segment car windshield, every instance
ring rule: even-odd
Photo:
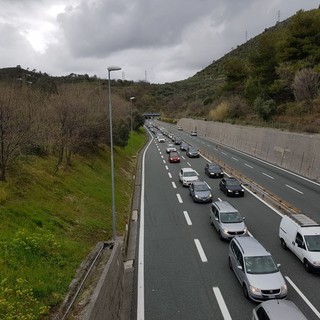
[[[186,177],[190,177],[197,176],[196,172],[190,171],[192,172],[185,172],[184,175]]]
[[[221,168],[217,165],[209,165],[209,169],[219,169]]]
[[[307,247],[309,251],[320,252],[320,235],[307,235],[309,236],[305,236],[305,239]]]
[[[239,181],[234,179],[235,180],[231,179],[233,180],[226,180],[227,185],[232,185],[237,186],[235,185],[240,185]]]
[[[207,191],[209,190],[207,186],[208,185],[202,184],[198,184],[200,185],[194,185],[194,190],[197,191]]]
[[[239,212],[229,212],[227,213],[221,213],[220,216],[220,221],[223,223],[238,223],[243,221],[243,219]]]
[[[255,256],[251,257],[244,257],[246,272],[249,274],[266,274],[278,272],[278,268],[273,259],[272,256]]]
[[[189,151],[196,152],[199,150],[196,148],[189,148]]]
[[[178,153],[174,152],[171,152],[170,155],[170,157],[178,157]]]

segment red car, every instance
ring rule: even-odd
[[[169,156],[168,158],[170,163],[176,163],[180,162],[180,155],[176,152],[171,152],[170,151]]]

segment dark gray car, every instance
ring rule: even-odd
[[[199,149],[195,147],[191,146],[189,146],[186,152],[186,155],[191,158],[199,158],[200,156]]]
[[[180,150],[185,151],[187,150],[189,146],[187,142],[183,141],[182,141],[180,145]]]
[[[212,194],[210,186],[204,181],[198,181],[191,183],[189,187],[189,192],[194,202],[207,203],[212,201]]]

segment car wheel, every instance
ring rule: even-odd
[[[283,249],[287,249],[287,246],[284,240],[285,239],[280,238],[282,239],[279,241],[281,241],[281,245]]]
[[[243,289],[244,295],[246,299],[249,299],[249,296],[247,287],[244,283],[243,285]]]
[[[304,266],[306,271],[309,272],[311,271],[310,264],[308,260],[306,258],[304,261]]]
[[[231,260],[229,256],[228,261],[228,263],[230,270],[233,270]]]

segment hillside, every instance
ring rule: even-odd
[[[9,179],[5,182],[0,182],[0,207],[2,220],[0,230],[0,264],[1,268],[0,285],[0,319],[45,319],[54,307],[62,302],[77,269],[97,242],[110,240],[112,236],[110,150],[102,147],[93,153],[82,155],[74,155],[72,166],[62,166],[54,175],[56,159],[52,156],[40,157],[29,155],[26,161],[19,161],[11,166]],[[138,151],[145,142],[145,134],[141,131],[132,133],[127,148],[115,148],[115,178],[117,225],[118,236],[124,234],[129,214],[136,163],[135,157]]]
[[[292,131],[316,133],[320,133],[320,37],[320,9],[316,9],[308,11],[299,11],[291,18],[265,29],[264,32],[239,46],[188,79],[171,83],[157,84],[117,80],[112,82],[113,90],[129,104],[131,96],[135,97],[134,108],[140,114],[147,112],[160,112],[163,118],[179,119],[183,117],[204,118],[208,120],[235,123],[244,125],[267,126]],[[56,93],[58,85],[65,84],[90,84],[92,88],[102,88],[106,90],[107,80],[85,75],[71,74],[67,76],[51,77],[44,73],[26,70],[22,70],[18,68],[8,68],[0,70],[0,80],[5,79],[16,83],[18,78],[23,79],[24,83],[31,82],[33,87],[49,93]],[[7,75],[11,73],[11,78]]]
[[[305,11],[299,11],[292,17],[267,29],[261,34],[246,42],[186,80],[160,85],[155,93],[162,106],[161,110],[164,117],[178,118],[185,117],[196,117],[210,120],[261,126],[269,126],[296,131],[319,132],[320,103],[319,99],[320,81],[320,9]]]

